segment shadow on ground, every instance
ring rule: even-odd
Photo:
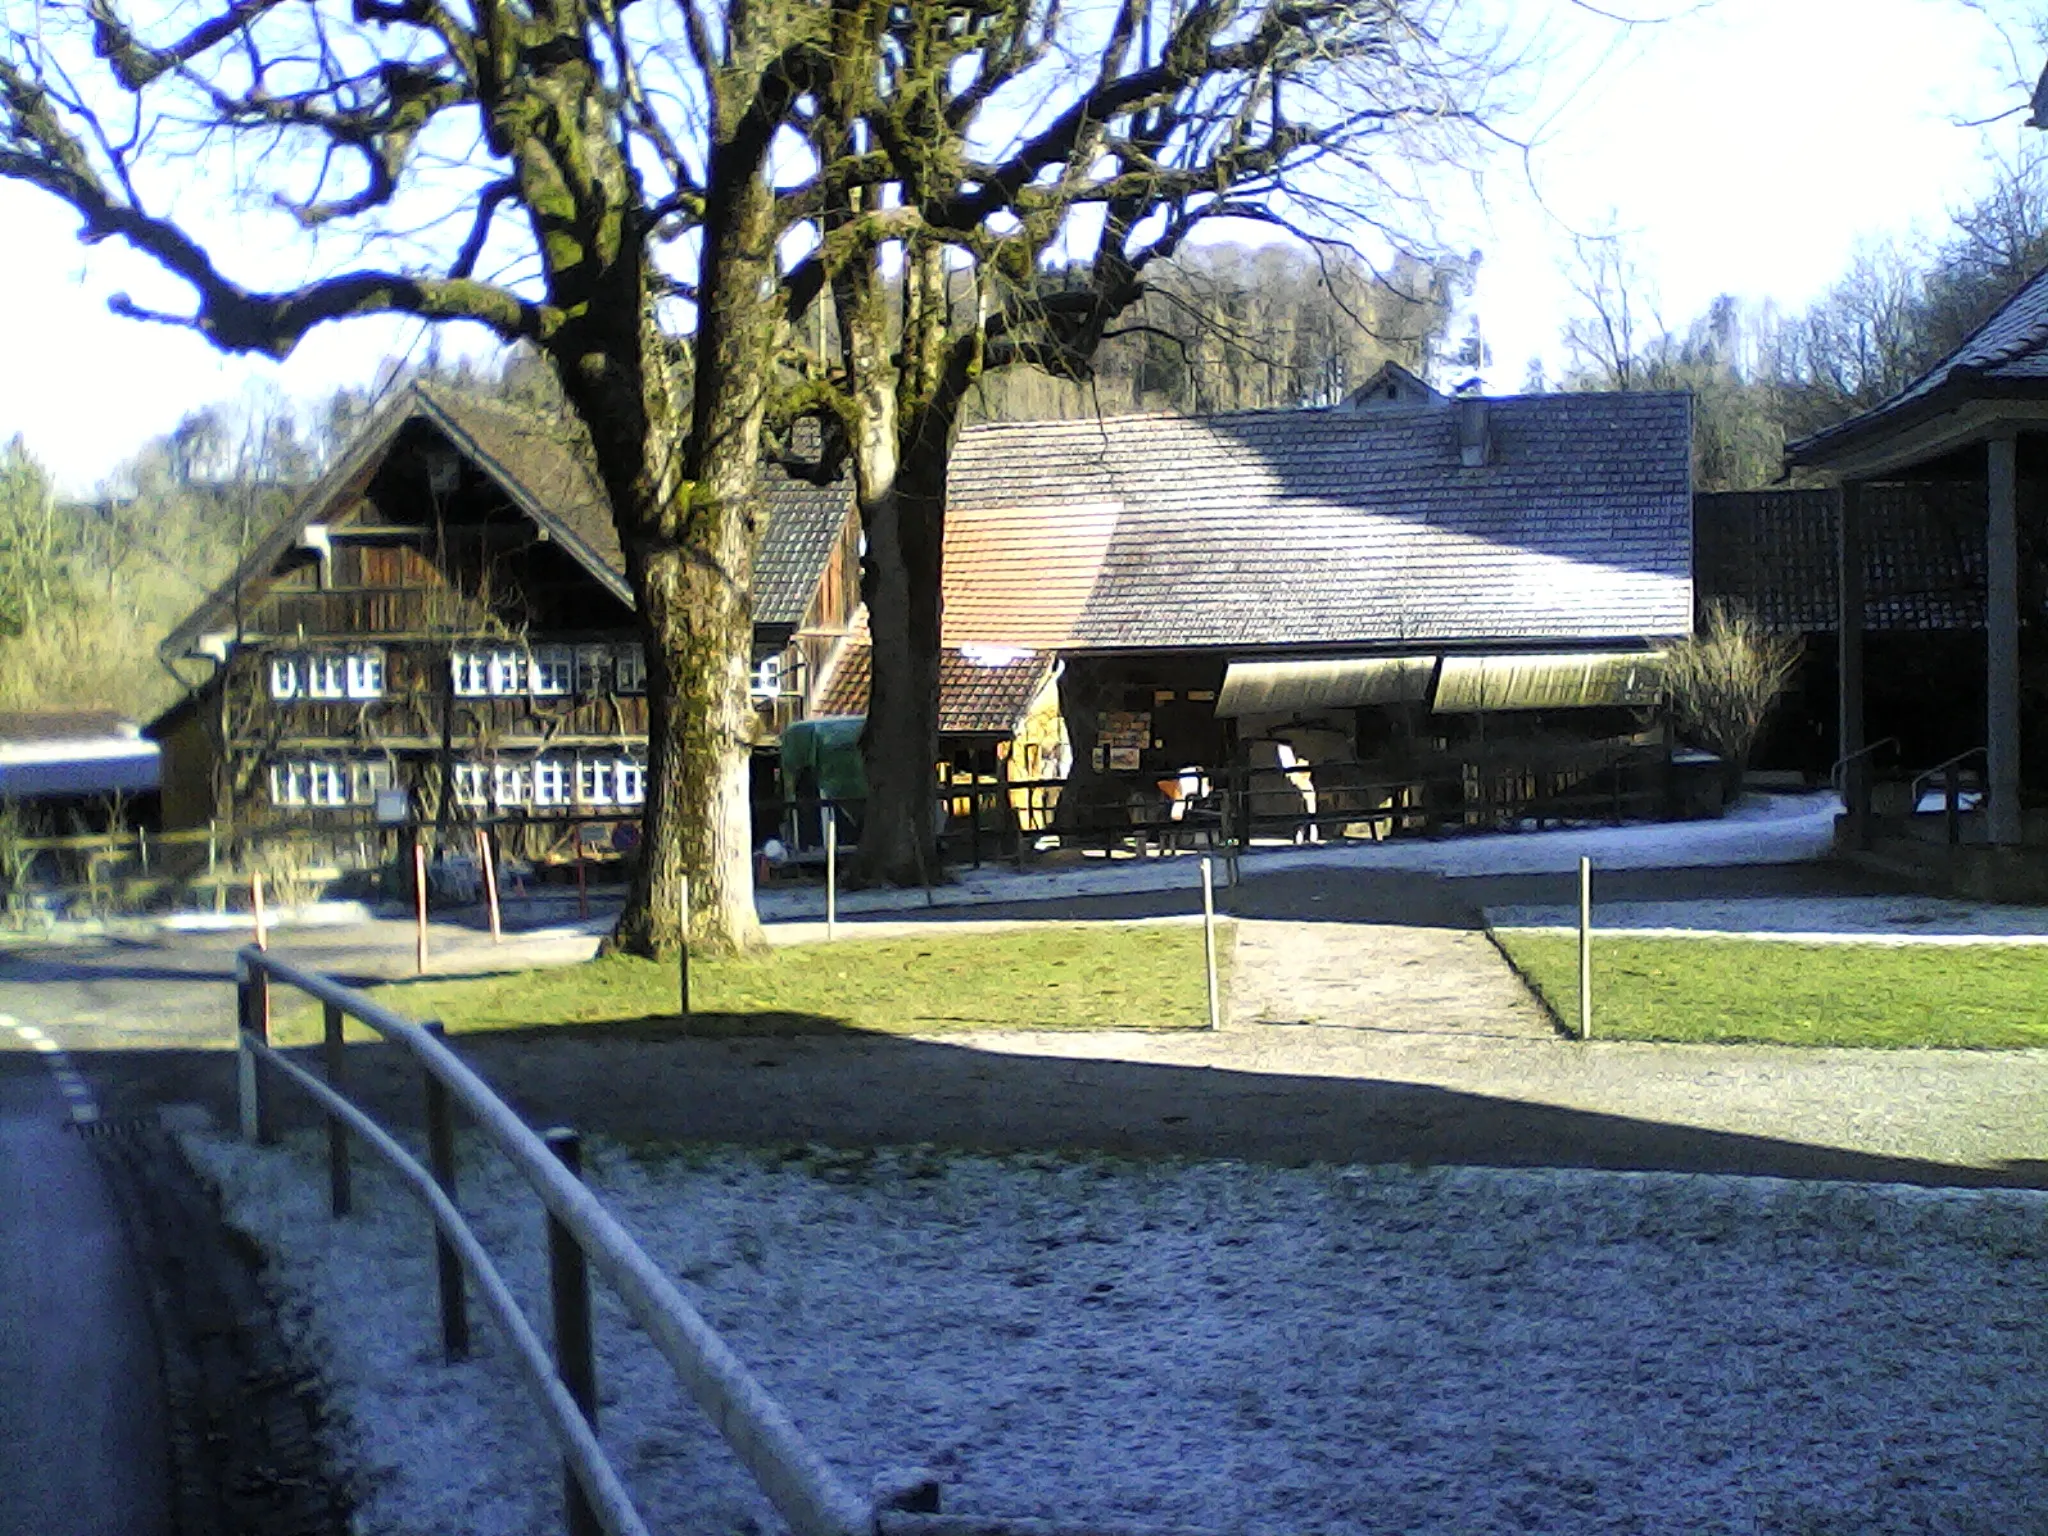
[[[1075,1150],[1146,1156],[1227,1157],[1286,1164],[1309,1161],[1662,1170],[1936,1185],[2048,1187],[2048,1163],[2029,1159],[1988,1167],[1870,1154],[1778,1138],[1690,1127],[1382,1079],[1284,1074],[991,1051],[965,1044],[860,1033],[806,1017],[798,1037],[699,1038],[680,1034],[673,1020],[631,1019],[592,1025],[463,1034],[455,1046],[533,1126],[565,1124],[628,1142],[821,1143],[848,1147],[922,1142],[984,1151]],[[226,1051],[106,1051],[85,1062],[111,1113],[139,1113],[158,1102],[203,1103],[224,1126],[234,1122],[234,1057]],[[348,1048],[346,1070],[352,1094],[388,1123],[417,1129],[423,1098],[420,1071],[400,1049],[375,1043]],[[317,1117],[288,1089],[280,1095],[281,1125],[312,1125]],[[317,1072],[318,1051],[299,1053]]]

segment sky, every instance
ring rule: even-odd
[[[1486,380],[1496,392],[1518,388],[1530,357],[1542,356],[1553,378],[1564,358],[1557,334],[1572,310],[1564,271],[1573,232],[1618,228],[1653,286],[1663,319],[1681,325],[1723,291],[1796,311],[1824,291],[1866,239],[1939,235],[1949,209],[1969,201],[1988,181],[1987,156],[2048,142],[2013,117],[1985,129],[1958,125],[2009,109],[2042,62],[2024,38],[2018,54],[1985,13],[1958,0],[1716,0],[1681,11],[1684,0],[1612,0],[1670,20],[1620,31],[1586,11],[1563,7],[1549,67],[1531,82],[1530,153],[1497,156],[1476,193],[1462,183],[1442,189],[1443,240],[1485,254],[1473,303],[1495,357]],[[67,491],[84,493],[189,410],[249,390],[276,388],[307,402],[373,377],[381,359],[423,347],[418,323],[369,320],[319,328],[285,362],[223,357],[187,331],[111,316],[106,299],[125,289],[175,302],[141,259],[112,242],[88,250],[76,242],[76,221],[51,199],[13,183],[0,183],[0,278],[12,300],[0,339],[0,439],[19,433]],[[247,281],[286,276],[291,254],[236,250],[223,264]]]

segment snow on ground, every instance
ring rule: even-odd
[[[1438,839],[1417,838],[1254,849],[1240,861],[1247,877],[1274,870],[1314,868],[1432,872],[1452,877],[1573,872],[1583,854],[1602,869],[1713,867],[1804,862],[1828,856],[1839,800],[1826,794],[1748,796],[1721,820],[1575,827],[1542,832],[1475,833]],[[1199,857],[1091,859],[1080,867],[1022,871],[993,865],[955,871],[956,882],[934,889],[932,904],[950,906],[1199,888]],[[813,886],[761,888],[756,903],[765,922],[819,918],[824,912],[824,890]],[[847,914],[918,909],[928,902],[922,891],[878,890],[841,893],[840,911]]]
[[[1674,1175],[1386,1168],[1292,1170],[1036,1158],[720,1150],[645,1161],[597,1148],[592,1182],[856,1488],[916,1466],[938,1475],[947,1512],[1178,1523],[1251,1532],[1591,1532],[2010,1533],[2039,1529],[2048,1486],[2048,1204],[2041,1195]],[[461,1530],[482,1536],[556,1528],[557,1466],[491,1326],[477,1322],[478,1356],[455,1368],[438,1363],[429,1226],[386,1178],[360,1178],[358,1216],[333,1224],[311,1142],[281,1153],[196,1134],[186,1144],[223,1190],[227,1212],[268,1250],[283,1314],[326,1379],[332,1433],[369,1533]],[[755,1534],[781,1527],[607,1296],[601,1312],[601,1433],[656,1530]],[[541,1218],[512,1173],[465,1145],[463,1200],[537,1315],[544,1305]]]
[[[2003,906],[1930,896],[1766,897],[1598,904],[1596,882],[1595,931],[1649,937],[1736,937],[1806,943],[1871,943],[1905,945],[2048,944],[2048,908]],[[1576,931],[1577,909],[1567,905],[1512,905],[1487,908],[1486,919],[1494,928]]]

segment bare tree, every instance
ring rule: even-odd
[[[1563,336],[1578,387],[1623,390],[1638,388],[1647,350],[1661,342],[1663,332],[1648,279],[1629,250],[1623,236],[1611,229],[1601,233],[1572,235],[1573,255],[1566,277],[1584,309],[1564,327]]]

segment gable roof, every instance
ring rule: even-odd
[[[1833,633],[1838,627],[1837,543],[1841,500],[1837,489],[1703,493],[1695,501],[1696,575],[1700,603],[1732,599],[1769,627],[1787,633]],[[1985,551],[1981,490],[1969,485],[1912,482],[1868,484],[1863,493],[1866,630],[1961,631],[1984,628]]]
[[[634,602],[608,497],[596,477],[585,432],[575,420],[542,416],[416,383],[397,395],[369,421],[346,451],[245,558],[235,572],[166,637],[158,649],[168,660],[189,654],[203,634],[233,629],[239,595],[267,580],[281,558],[298,544],[309,525],[322,522],[362,492],[406,426],[427,422],[491,478],[518,510],[542,528],[606,589],[630,607]],[[851,503],[848,487],[815,488],[790,478],[779,467],[763,466],[766,524],[757,559],[766,559],[767,614],[757,613],[757,623],[797,622],[818,582]],[[778,617],[793,606],[793,618]]]
[[[1057,649],[1280,646],[1591,640],[1686,634],[1692,624],[1689,396],[1666,392],[1501,397],[1483,402],[1493,449],[1486,464],[1461,464],[1459,411],[1432,404],[1258,412],[1202,417],[1159,415],[982,426],[964,433],[951,469],[944,587],[945,641]]]
[[[1043,687],[1052,663],[1051,656],[1031,651],[1006,653],[993,660],[956,649],[945,649],[939,656],[938,732],[943,736],[976,735],[1010,735]],[[872,673],[871,645],[854,640],[841,649],[815,710],[819,716],[862,716],[867,712]]]
[[[1939,363],[1890,398],[1841,423],[1786,446],[1787,465],[1820,465],[1852,446],[1948,410],[1966,399],[2005,396],[2048,396],[2048,268],[2035,275]]]

